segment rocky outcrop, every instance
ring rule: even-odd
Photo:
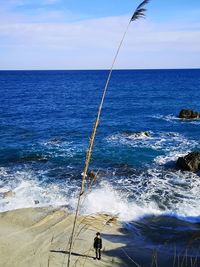
[[[184,171],[191,171],[195,172],[200,170],[200,152],[192,152],[190,153],[184,157],[179,157],[176,164],[177,164],[177,167]]]
[[[184,109],[182,110],[181,110],[178,117],[182,119],[199,119],[200,117],[200,113],[197,112],[190,109]]]
[[[128,132],[124,132],[124,134],[126,137],[133,138],[146,138],[150,137],[150,133],[146,131],[136,132],[126,131]]]

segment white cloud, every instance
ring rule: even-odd
[[[41,23],[4,23],[0,23],[0,51],[2,51],[0,65],[0,69],[11,68],[34,68],[53,69],[104,68],[108,68],[120,39],[128,21],[128,17],[115,17],[87,20],[74,23],[61,23],[57,24]],[[200,32],[194,24],[189,28],[187,24],[184,31],[184,25],[177,25],[173,27],[168,25],[157,25],[147,21],[141,21],[131,25],[131,26],[117,62],[116,68],[144,68],[199,67],[200,57]]]

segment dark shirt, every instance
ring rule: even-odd
[[[102,249],[102,239],[97,237],[95,237],[94,240],[94,248],[97,249]]]

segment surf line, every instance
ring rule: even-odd
[[[80,206],[81,199],[84,194],[85,184],[88,170],[90,162],[92,151],[97,129],[98,127],[102,109],[105,97],[109,84],[113,70],[115,63],[123,43],[131,23],[132,22],[139,20],[141,18],[145,18],[146,6],[149,2],[151,0],[144,0],[136,9],[133,14],[126,28],[118,47],[111,66],[105,86],[103,92],[100,104],[98,110],[92,133],[90,137],[88,148],[86,152],[86,157],[85,161],[84,170],[82,174],[82,181],[78,198],[75,215],[71,235],[69,241],[69,249],[67,267],[70,267],[71,256],[72,252],[72,248],[74,241],[74,237]]]

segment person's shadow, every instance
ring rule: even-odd
[[[77,253],[73,252],[72,251],[71,255],[81,257],[90,258],[94,259],[94,257],[87,255]],[[59,253],[68,255],[70,253],[68,251],[58,250],[50,250],[51,253]]]

